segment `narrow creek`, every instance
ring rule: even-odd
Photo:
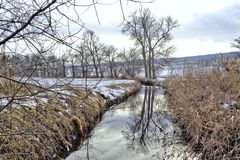
[[[168,110],[162,89],[158,87],[147,86],[143,86],[140,92],[135,96],[131,97],[125,102],[115,106],[105,113],[102,120],[92,132],[92,136],[76,151],[70,154],[65,160],[83,160],[87,159],[94,160],[131,160],[172,159],[195,159],[194,154],[190,149],[190,148],[182,144],[181,137],[181,131],[171,120],[171,114]]]

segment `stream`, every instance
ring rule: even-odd
[[[147,86],[143,86],[140,92],[136,96],[131,97],[125,102],[114,106],[108,111],[104,115],[101,121],[92,132],[92,136],[84,142],[84,144],[76,151],[70,154],[65,160],[84,160],[88,159],[93,160],[152,160],[158,159],[162,160],[171,159],[197,159],[195,155],[190,148],[182,143],[180,130],[171,120],[172,115],[168,110],[162,89],[158,87]]]

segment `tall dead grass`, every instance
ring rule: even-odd
[[[111,104],[99,93],[76,88],[73,90],[66,90],[75,93],[71,96],[60,95],[54,92],[42,91],[39,93],[44,93],[35,97],[37,105],[33,107],[29,106],[22,106],[15,101],[6,107],[0,114],[0,160],[18,160],[29,159],[33,160],[38,159],[61,159],[67,156],[68,153],[76,149],[89,135],[91,131],[99,121],[102,115]],[[15,99],[19,96],[22,97],[27,96],[26,102],[27,100],[33,101],[26,95],[32,95],[29,90],[38,92],[37,88],[33,87],[32,85],[23,87],[16,93],[16,88],[20,88],[20,84],[6,80],[1,82],[1,86],[4,90],[0,91],[0,98],[7,96],[11,97],[13,94],[17,93]],[[126,92],[122,95],[116,98],[118,102],[122,101],[129,96],[141,88],[140,83],[135,82],[130,84],[123,84],[108,86],[111,88],[125,88]],[[48,102],[41,101],[42,98],[47,98]],[[40,97],[44,95],[46,97]]]
[[[71,150],[74,146],[75,141],[80,141],[84,139],[91,128],[93,128],[99,116],[100,112],[104,112],[104,103],[99,94],[89,94],[87,98],[81,101],[82,97],[75,98],[71,97],[68,101],[68,105],[61,101],[61,98],[57,95],[52,95],[51,100],[45,104],[40,104],[35,108],[24,108],[22,107],[10,108],[0,113],[0,142],[1,146],[0,151],[0,159],[14,159],[18,160],[25,159],[58,159]]]
[[[196,69],[190,69],[181,76],[174,76],[169,78],[164,82],[164,86],[167,95],[169,107],[176,116],[176,121],[180,126],[182,128],[184,137],[195,150],[201,152],[202,156],[202,159],[240,159],[240,72],[240,59],[229,59],[221,62],[218,62],[211,66],[206,71],[206,67],[202,66],[194,67],[188,67]]]

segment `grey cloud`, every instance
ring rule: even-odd
[[[240,4],[239,4],[232,6],[225,9],[219,12],[210,14],[200,15],[195,16],[195,19],[190,24],[182,26],[175,33],[176,38],[181,38],[185,39],[194,38],[201,40],[211,39],[215,41],[228,41],[239,36],[240,36]]]

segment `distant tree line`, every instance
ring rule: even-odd
[[[152,15],[149,9],[145,9],[143,10],[135,11],[129,16],[129,20],[124,23],[122,27],[122,32],[127,35],[128,35],[135,41],[135,45],[130,50],[119,50],[112,45],[108,45],[101,42],[99,38],[95,32],[91,30],[85,30],[79,38],[81,41],[77,44],[75,44],[63,51],[57,56],[54,49],[46,49],[39,43],[40,48],[38,52],[25,55],[23,54],[19,55],[15,53],[11,58],[12,64],[17,67],[18,73],[31,74],[31,76],[46,77],[94,77],[99,78],[106,77],[117,78],[121,76],[135,77],[140,71],[144,72],[146,78],[156,78],[156,71],[161,68],[161,64],[155,63],[159,59],[164,59],[170,55],[176,48],[168,43],[172,40],[171,31],[178,26],[178,22],[170,17],[164,17],[157,19]]]
[[[104,78],[102,77],[118,78],[121,76],[133,77],[138,74],[141,70],[142,66],[137,48],[132,48],[129,50],[119,50],[115,47],[111,45],[107,45],[101,42],[95,32],[90,30],[86,30],[82,35],[83,41],[76,46],[77,50],[73,50],[71,49],[64,52],[57,56],[57,55],[50,51],[43,51],[37,54],[18,55],[6,56],[15,70],[15,74],[19,76],[22,73],[26,74],[25,76],[29,75],[37,77],[74,77],[72,78],[81,77],[87,77]]]

